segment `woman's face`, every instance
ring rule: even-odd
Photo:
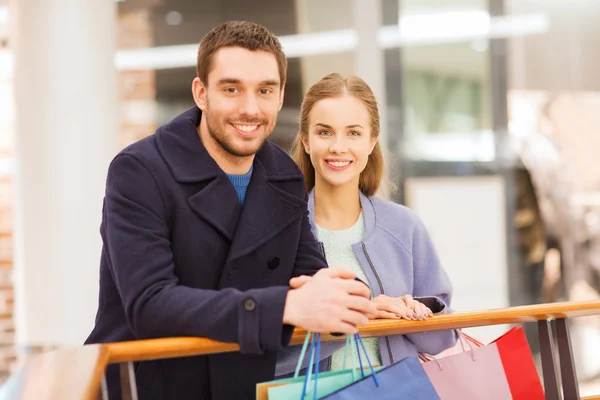
[[[309,115],[308,122],[308,134],[302,139],[305,150],[309,155],[315,170],[315,183],[335,186],[350,185],[358,186],[360,175],[367,165],[368,159],[378,139],[371,135],[371,122],[367,108],[360,100],[350,94],[340,97],[323,99],[315,103]]]

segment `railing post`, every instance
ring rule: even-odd
[[[559,356],[563,391],[563,395],[565,399],[580,399],[578,381],[573,357],[567,318],[562,318],[555,320]]]
[[[134,367],[132,362],[128,362],[126,363],[120,363],[120,369],[121,391],[122,400],[138,400],[137,389]]]
[[[562,397],[559,388],[558,373],[556,363],[555,351],[554,346],[555,346],[554,341],[551,322],[548,320],[540,320],[538,323],[538,330],[544,382],[545,396],[547,400],[561,400]]]
[[[108,388],[106,378],[106,374],[103,374],[101,381],[101,383],[100,398],[103,400],[107,400],[109,399],[108,394]]]

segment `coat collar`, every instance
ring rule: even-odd
[[[365,241],[374,231],[376,224],[376,211],[372,198],[363,194],[360,190],[359,195],[365,225],[365,229],[363,237]],[[318,232],[316,223],[314,217],[315,196],[314,189],[308,193],[308,204],[309,218],[313,235],[318,239]]]
[[[157,130],[156,140],[159,151],[175,180],[180,183],[193,183],[216,177],[220,175],[226,176],[216,162],[210,155],[202,143],[197,131],[202,115],[201,111],[197,106],[193,106]],[[255,157],[255,165],[257,160],[263,164],[267,178],[271,180],[295,180],[302,179],[302,174],[293,162],[282,162],[282,157],[289,159],[282,151],[267,140]]]
[[[203,145],[198,134],[197,130],[201,117],[201,111],[195,106],[176,117],[169,123],[159,128],[156,135],[156,140],[159,151],[175,180],[180,183],[192,183],[216,177],[221,170],[216,162],[209,154]]]
[[[298,185],[303,186],[302,174],[289,157],[279,148],[267,141],[254,158],[252,176],[247,190],[243,208],[239,203],[237,195],[229,179],[204,147],[196,130],[201,118],[201,111],[194,106],[157,130],[156,139],[159,151],[175,180],[184,185],[197,184],[198,190],[188,198],[188,205],[197,214],[232,242],[229,254],[231,260],[249,253],[279,233],[290,223],[303,215],[306,204],[304,200],[276,187],[276,182],[289,181],[298,181]]]

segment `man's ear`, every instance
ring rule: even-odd
[[[279,107],[278,111],[281,111],[283,105],[284,99],[285,88],[283,86],[280,91],[279,106]]]
[[[206,109],[206,103],[207,105],[206,96],[207,89],[203,82],[197,77],[193,80],[192,87],[192,92],[194,100],[199,109],[203,111]]]

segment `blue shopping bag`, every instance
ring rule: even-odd
[[[334,400],[361,400],[366,399],[389,400],[400,400],[404,399],[417,400],[441,400],[429,379],[417,357],[410,357],[382,369],[377,372],[373,371],[372,376],[366,377],[324,397],[321,399]],[[365,348],[358,336],[358,342]]]
[[[312,400],[319,399],[344,387],[370,374],[372,370],[377,370],[376,368],[365,370],[356,340],[356,336],[347,336],[345,347],[343,369],[338,371],[318,372],[318,365],[320,358],[320,334],[312,334],[308,333],[296,368],[295,377],[257,384],[257,399],[279,400],[300,399]],[[309,361],[306,376],[299,376],[299,371],[308,346],[310,339]],[[346,354],[356,345],[361,370],[357,369],[355,353],[350,351],[352,359],[352,368],[346,368]]]
[[[321,348],[321,335],[308,333],[304,342],[294,377],[268,382],[267,395],[259,396],[258,390],[264,393],[264,384],[257,385],[257,398],[272,400],[304,399],[308,400],[319,399],[344,387],[370,374],[371,369],[365,371],[359,351],[360,372],[357,368],[354,354],[351,350],[355,346],[359,350],[358,344],[354,336],[347,336],[344,354],[344,368],[338,371],[322,372],[318,371]],[[311,336],[308,367],[305,376],[299,376],[299,372]],[[346,368],[346,361],[348,349],[352,355],[352,368]]]

